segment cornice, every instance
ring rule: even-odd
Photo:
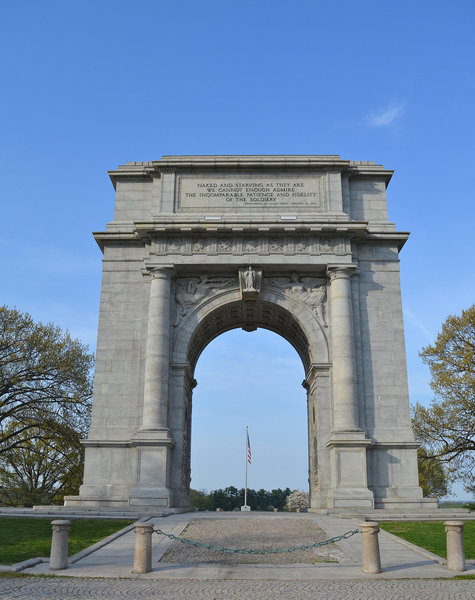
[[[339,155],[203,155],[192,155],[172,156],[165,155],[159,160],[139,162],[129,162],[108,173],[115,188],[118,181],[152,181],[153,177],[160,177],[162,173],[171,173],[226,172],[233,173],[245,171],[252,172],[280,171],[285,172],[336,172],[345,173],[349,177],[376,179],[384,180],[387,186],[394,172],[369,161],[353,161],[341,159]]]

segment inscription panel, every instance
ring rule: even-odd
[[[227,211],[250,209],[253,213],[257,210],[271,210],[280,207],[279,213],[284,206],[286,213],[293,208],[304,208],[319,211],[324,210],[325,188],[325,177],[321,175],[310,176],[292,175],[261,175],[237,174],[229,175],[197,175],[177,174],[175,206],[177,210],[185,212],[193,212],[204,209]]]

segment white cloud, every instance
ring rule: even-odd
[[[382,127],[391,125],[397,119],[403,114],[403,107],[400,103],[399,105],[392,105],[378,112],[372,114],[368,117],[368,121],[371,126],[376,127]]]
[[[429,343],[433,342],[436,336],[425,324],[416,314],[406,307],[404,310],[404,317],[408,319],[423,335]]]

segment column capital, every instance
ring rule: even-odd
[[[356,264],[338,265],[333,265],[331,264],[327,266],[327,274],[331,281],[338,279],[348,279],[356,273],[357,266]]]
[[[145,269],[143,270],[143,274],[151,279],[163,279],[170,280],[172,275],[174,274],[174,268],[170,266],[160,265],[146,265]]]

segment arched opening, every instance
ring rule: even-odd
[[[281,336],[268,330],[260,328],[250,334],[237,328],[218,336],[206,346],[197,363],[195,377],[199,384],[193,394],[193,413],[191,443],[191,488],[208,490],[232,486],[244,488],[245,446],[245,426],[249,426],[253,462],[248,469],[248,487],[256,489],[294,488],[308,490],[307,402],[306,392],[301,385],[305,373],[302,361],[293,347]]]
[[[199,371],[195,372],[199,357],[206,347],[223,334],[232,330],[251,332],[260,329],[284,345],[286,354],[290,352],[299,374],[293,377],[295,382],[288,394],[300,398],[302,408],[298,438],[303,446],[308,448],[301,456],[296,473],[301,472],[295,482],[289,481],[289,487],[310,488],[311,497],[315,500],[319,482],[317,459],[317,422],[309,417],[309,411],[313,411],[317,397],[315,371],[323,368],[325,377],[319,393],[325,396],[324,404],[328,401],[328,345],[324,329],[305,307],[272,290],[263,290],[258,300],[242,300],[238,291],[230,290],[214,295],[209,302],[202,303],[182,321],[176,335],[174,348],[173,387],[177,395],[173,405],[183,407],[175,412],[177,426],[172,431],[176,444],[173,454],[172,485],[181,490],[176,496],[182,507],[188,505],[190,483],[194,489],[216,487],[215,482],[201,477],[198,473],[191,474],[192,422],[193,407],[205,389],[205,385],[201,385],[201,390],[193,391]],[[245,425],[250,425],[248,418],[243,414],[240,434],[236,432],[236,441],[241,434],[241,451],[236,450],[236,461],[241,454],[241,467],[234,467],[238,476],[243,473],[244,465],[243,454]],[[266,387],[272,378],[272,367],[264,378],[258,369],[253,378]],[[278,431],[273,433],[278,444],[290,444],[289,435]],[[248,344],[252,344],[253,334],[241,332]],[[267,408],[269,420],[273,417],[271,400]],[[269,485],[283,486],[282,479],[276,479],[276,484],[269,480]],[[240,377],[241,387],[248,378],[244,372]],[[215,413],[223,408],[224,399],[215,408]],[[257,481],[251,484],[262,488],[266,483]],[[254,398],[263,393],[257,389],[251,393]],[[292,417],[288,416],[278,419],[284,422]],[[180,386],[185,392],[180,401]],[[304,378],[306,392],[300,387]],[[238,482],[231,481],[232,485],[239,487]],[[248,355],[253,356],[252,345]],[[219,453],[222,449],[209,449]],[[182,473],[179,481],[176,473]],[[214,369],[222,371],[222,366]]]

